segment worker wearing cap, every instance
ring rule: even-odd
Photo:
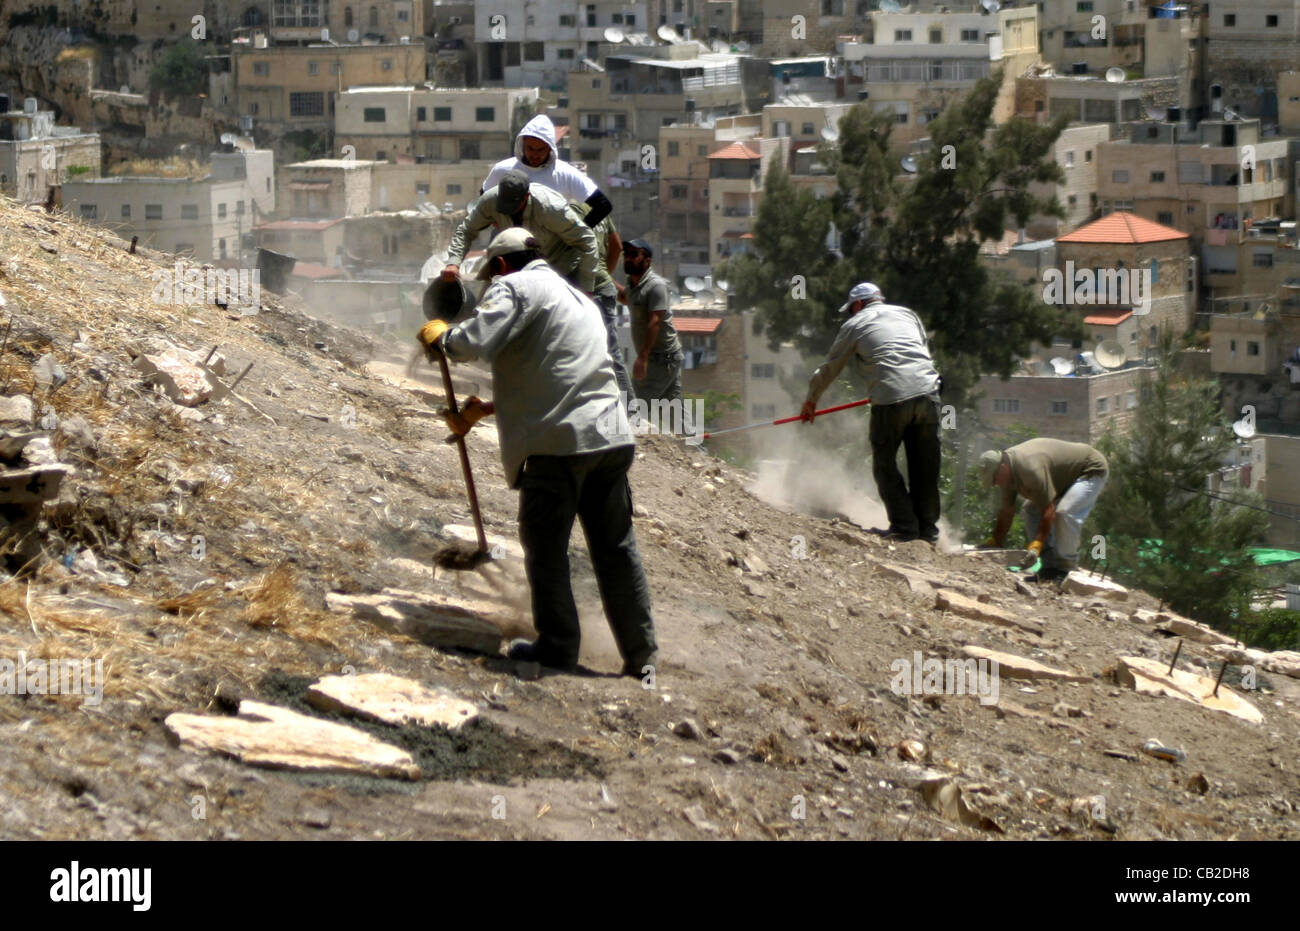
[[[681,372],[684,355],[673,321],[667,282],[652,269],[653,249],[644,239],[633,239],[623,243],[624,255],[624,270],[629,281],[626,288],[619,286],[620,299],[630,307],[633,342],[637,354],[632,373],[637,398],[645,402],[681,400]]]
[[[437,318],[420,330],[420,343],[460,362],[481,357],[492,365],[493,403],[470,397],[459,416],[448,415],[448,426],[462,436],[482,417],[495,414],[503,466],[510,486],[520,490],[519,527],[538,638],[535,642],[517,642],[509,656],[568,671],[577,667],[581,631],[571,586],[568,547],[575,516],[581,521],[606,615],[624,662],[623,674],[642,677],[658,660],[647,584],[634,535],[628,473],[636,451],[632,434],[606,426],[619,423],[620,393],[606,346],[604,325],[596,305],[542,260],[537,240],[522,229],[510,228],[499,233],[489,244],[480,277],[490,281],[472,317],[454,327]]]
[[[868,281],[854,286],[840,312],[850,314],[832,345],[826,362],[813,373],[801,414],[808,423],[814,419],[818,400],[855,355],[867,364],[870,385],[871,411],[869,433],[873,459],[873,476],[890,521],[886,537],[906,541],[920,538],[932,543],[938,542],[940,454],[939,434],[940,379],[931,357],[924,328],[916,313],[905,307],[885,303],[880,289]],[[905,483],[896,463],[899,445],[905,449],[909,476]]]
[[[504,176],[498,185],[488,190],[473,202],[465,218],[454,232],[450,246],[448,263],[441,272],[443,279],[455,280],[469,247],[480,233],[491,226],[498,230],[517,226],[526,228],[539,242],[542,254],[555,270],[586,292],[591,293],[595,285],[596,258],[596,240],[592,231],[561,195],[542,185],[530,183],[523,171],[511,171]]]
[[[1001,451],[986,451],[979,460],[981,476],[985,483],[1002,489],[1002,499],[992,537],[984,543],[985,547],[1001,547],[1014,517],[1015,502],[1018,495],[1026,499],[1024,514],[1026,531],[1034,535],[1027,549],[1035,559],[1041,556],[1040,581],[1060,581],[1077,565],[1082,526],[1108,480],[1108,462],[1101,453],[1089,445],[1047,438],[1036,438]]]

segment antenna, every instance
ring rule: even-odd
[[[625,41],[626,36],[623,30],[615,26],[609,26],[604,31],[604,37],[607,42],[614,44],[619,44]]]
[[[1094,353],[1094,358],[1104,369],[1111,370],[1122,368],[1127,359],[1124,347],[1117,339],[1107,339],[1097,344]]]
[[[677,32],[670,26],[665,24],[658,27],[656,34],[662,40],[667,43],[674,44],[679,44],[681,39]]]
[[[1124,69],[1117,67],[1110,67],[1105,73],[1105,81],[1112,83],[1124,83],[1126,76]]]
[[[899,161],[904,171],[914,175],[918,169],[918,162],[914,155],[908,154]]]

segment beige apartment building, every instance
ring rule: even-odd
[[[363,42],[398,43],[405,37],[407,41],[418,44],[424,32],[425,7],[422,0],[372,0],[368,2],[329,2],[325,0],[255,0],[239,3],[241,26],[265,31],[275,43]]]
[[[788,171],[795,171],[796,154],[801,151],[814,150],[825,141],[823,134],[826,130],[838,131],[839,122],[855,104],[847,102],[836,102],[801,100],[797,98],[786,98],[764,106],[762,113],[762,136],[766,138],[789,138],[789,158],[785,166]]]
[[[1293,0],[1213,0],[1209,4],[1208,25],[1207,74],[1211,112],[1225,117],[1229,108],[1242,117],[1258,117],[1271,122],[1278,118],[1279,91],[1277,77],[1281,72],[1294,69],[1300,58],[1300,6]]]
[[[241,237],[251,230],[254,220],[253,199],[245,181],[225,181],[147,177],[109,177],[65,182],[63,192],[64,209],[70,214],[112,229],[126,240],[138,235],[141,244],[161,251],[189,256],[198,261],[239,260]]]
[[[1037,197],[1053,196],[1058,201],[1066,214],[1063,218],[1040,216],[1032,218],[1026,228],[1027,235],[1034,239],[1048,239],[1077,228],[1087,221],[1101,205],[1098,196],[1098,167],[1100,163],[1097,154],[1100,144],[1111,139],[1111,127],[1107,124],[1081,124],[1067,126],[1052,146],[1051,156],[1064,173],[1064,180],[1058,184],[1032,184],[1031,189]]]
[[[285,165],[281,174],[283,193],[280,213],[287,218],[338,218],[369,213],[372,209],[373,169],[377,163],[370,160],[350,159],[319,159]]]
[[[335,97],[346,89],[364,86],[414,85],[425,81],[425,51],[422,41],[411,44],[344,45],[322,44],[303,46],[269,45],[263,47],[234,45],[231,49],[233,108],[234,115],[251,117],[251,127],[274,131],[300,130],[331,131],[334,125]]]
[[[393,211],[416,209],[426,202],[443,212],[447,212],[448,205],[454,210],[464,210],[478,196],[480,187],[495,162],[486,160],[449,162],[418,162],[404,160],[397,162],[376,162],[372,169],[372,201],[375,209]]]
[[[979,422],[998,432],[1004,432],[1014,427],[1031,427],[1038,435],[1075,442],[1094,443],[1110,428],[1122,435],[1130,430],[1141,401],[1142,384],[1155,371],[1149,367],[1137,365],[1100,374],[1060,376],[1052,375],[1014,375],[1005,380],[995,376],[984,376],[975,389],[980,396],[977,406]]]
[[[70,179],[98,178],[101,171],[101,141],[98,133],[86,133],[74,127],[62,127],[55,124],[54,112],[40,110],[37,98],[26,98],[22,108],[0,113],[0,192],[23,203],[45,202],[52,188]]]
[[[843,42],[843,55],[848,81],[861,88],[858,93],[875,111],[892,113],[897,124],[890,142],[900,149],[928,135],[926,124],[998,67],[1004,68],[1003,87],[993,118],[1002,123],[1015,112],[1015,78],[1038,61],[1038,21],[1035,7],[1003,9],[993,16],[976,13],[924,12],[871,12],[865,40]]]
[[[1083,74],[1100,75],[1112,67],[1122,67],[1130,77],[1185,77],[1188,95],[1202,90],[1191,83],[1199,76],[1203,60],[1205,20],[1196,4],[1186,4],[1182,9],[1154,18],[1148,8],[1154,4],[1142,0],[1042,0],[1040,18],[1042,57],[1061,74]]]
[[[756,138],[734,142],[710,154],[709,209],[711,256],[715,262],[748,252],[753,239],[753,227],[762,199],[766,174],[773,164],[785,164],[788,158],[789,138]]]
[[[336,148],[351,144],[355,157],[385,161],[402,155],[423,160],[494,162],[514,155],[514,137],[538,108],[538,89],[416,87],[349,88],[338,94],[334,122]]]
[[[293,272],[301,277],[343,274],[325,269],[341,269],[343,260],[344,222],[342,217],[322,219],[298,219],[276,220],[261,224],[254,228],[257,246],[296,258],[300,264],[307,263],[321,268],[295,268]]]
[[[1114,83],[1098,77],[1023,75],[1015,80],[1015,111],[1019,115],[1046,123],[1064,114],[1071,123],[1112,124],[1113,134],[1120,131],[1118,124],[1148,119],[1151,112],[1168,113],[1172,119],[1187,102],[1182,94],[1179,79],[1171,77],[1147,78]]]

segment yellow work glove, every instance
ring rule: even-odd
[[[454,413],[449,410],[443,412],[444,420],[453,434],[449,441],[457,437],[466,435],[475,424],[484,417],[492,414],[492,409],[477,396],[470,396],[461,407],[459,412]]]
[[[1042,541],[1034,540],[1027,546],[1027,553],[1035,560],[1041,557],[1041,554],[1043,547]]]
[[[444,321],[437,318],[426,323],[419,332],[418,339],[426,351],[439,348],[436,344],[451,326]]]

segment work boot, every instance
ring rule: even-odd
[[[517,640],[508,649],[507,656],[510,660],[518,662],[530,662],[565,672],[571,673],[577,671],[577,663],[568,663],[558,662],[539,648],[539,644],[533,641]]]
[[[641,678],[649,673],[643,672],[644,667],[648,666],[657,668],[658,662],[658,650],[650,652],[644,659],[637,661],[626,661],[622,667],[621,675],[637,678]]]

